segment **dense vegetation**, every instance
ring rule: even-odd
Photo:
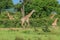
[[[52,22],[56,19],[55,18],[59,17],[57,18],[60,18],[60,5],[57,0],[28,0],[30,1],[26,0],[24,1],[25,3],[24,7],[25,5],[25,15],[26,15],[33,9],[37,10],[36,11],[31,17],[30,22],[30,26],[33,27],[42,27],[47,25],[48,27],[51,26]],[[15,19],[13,20],[9,20],[9,19],[6,12],[4,11],[2,11],[0,15],[0,27],[21,27],[21,24],[20,19],[22,16],[21,12],[18,11],[15,13],[14,14],[10,13]],[[6,0],[0,0],[0,4],[1,2],[0,7],[1,8],[0,11],[2,9],[6,9],[7,8],[8,10],[8,7],[11,8],[13,7],[19,9],[21,8],[22,4],[20,4],[12,5],[14,4],[10,1],[12,0],[7,0],[7,2],[4,1]],[[51,20],[50,17],[50,15],[52,11],[54,11],[58,14],[54,17],[54,19]],[[60,23],[59,25],[60,21],[58,21],[58,26],[60,26]],[[4,2],[5,4],[3,4]],[[8,4],[6,4],[6,3],[7,3]],[[18,5],[18,6],[17,7],[17,5]]]
[[[15,5],[14,6],[12,0],[0,0],[0,40],[60,40],[60,5],[57,0],[24,0],[24,3],[21,4],[19,3]],[[19,27],[23,27],[21,25],[21,20],[20,20],[22,16],[21,10],[20,10],[23,5],[24,5],[25,13],[25,15],[30,14],[28,13],[32,11],[31,10],[35,9],[37,11],[33,13],[30,19],[30,28],[25,28],[27,29],[21,28]],[[57,25],[55,30],[52,26],[52,24],[57,17],[58,19]],[[13,15],[14,20],[10,20],[8,16],[8,13],[6,12],[8,11],[10,10],[10,12],[9,12],[12,17]],[[56,12],[56,14],[53,19],[50,18],[51,14],[52,16],[51,12]],[[13,10],[15,9],[18,11]],[[5,10],[7,9],[7,11]]]
[[[3,9],[9,8],[13,6],[12,0],[0,0],[0,11]]]

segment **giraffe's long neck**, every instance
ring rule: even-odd
[[[30,16],[32,15],[34,11],[31,11],[28,15],[28,17],[32,17]]]
[[[58,20],[57,18],[54,22],[55,23],[57,23],[57,19]]]
[[[10,18],[9,12],[8,15]]]
[[[56,15],[53,15],[49,18],[54,19],[52,18]]]

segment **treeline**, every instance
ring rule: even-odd
[[[35,9],[37,11],[31,16],[30,23],[31,25],[30,26],[36,27],[40,27],[45,25],[50,26],[51,26],[52,22],[56,19],[55,18],[59,17],[57,18],[60,18],[60,5],[57,0],[25,0],[24,3],[25,15],[27,15],[31,10]],[[14,5],[12,1],[13,0],[0,0],[0,11],[3,9],[16,8],[17,10],[18,11],[14,14],[10,13],[10,15],[11,15],[16,19],[12,20],[9,20],[9,19],[6,12],[4,11],[5,12],[1,11],[3,12],[0,14],[0,27],[20,27],[21,25],[20,19],[22,16],[20,8],[21,8],[23,4],[18,4]],[[54,17],[54,19],[51,20],[49,17],[52,11],[53,12],[54,11],[58,14]],[[60,21],[58,21],[58,25],[59,27],[60,25],[59,25]]]

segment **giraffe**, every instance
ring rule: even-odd
[[[58,18],[56,18],[52,24],[53,28],[55,28],[56,29]]]
[[[8,10],[7,12],[7,16],[8,16],[10,20],[14,20],[13,16],[9,14]]]
[[[35,11],[34,8],[29,14],[21,18],[21,24],[23,28],[25,28],[24,25],[25,21],[28,25],[29,27],[29,19],[31,16]]]

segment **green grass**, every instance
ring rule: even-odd
[[[60,40],[60,32],[58,31],[59,32],[55,31],[49,32],[44,32],[40,29],[37,31],[36,31],[33,29],[28,29],[30,30],[26,29],[21,29],[18,31],[14,30],[16,31],[12,30],[0,30],[0,40],[15,40],[16,38],[16,37],[21,40],[24,40],[22,39],[27,40]]]

